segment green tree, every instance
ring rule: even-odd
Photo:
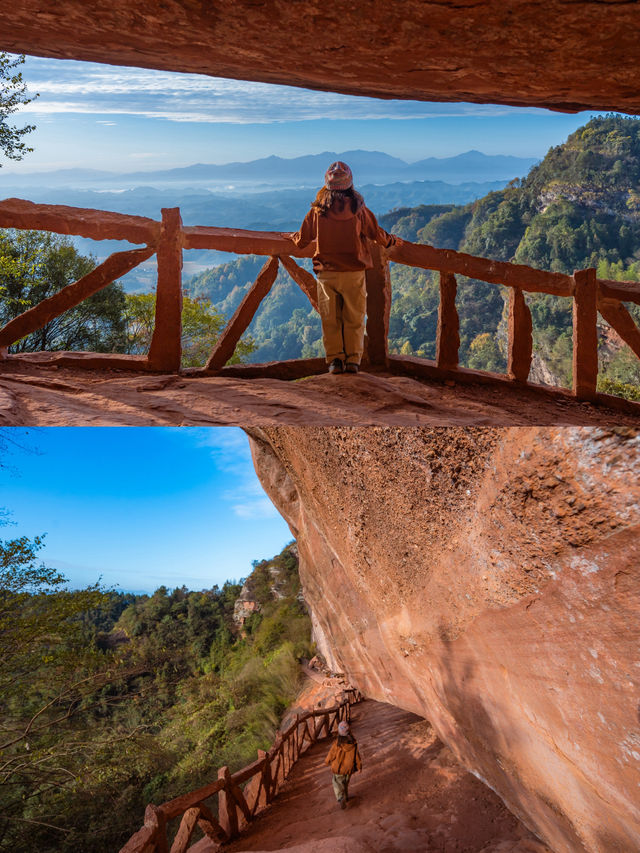
[[[25,154],[32,151],[22,140],[23,136],[35,129],[34,125],[26,125],[20,128],[15,127],[7,123],[7,118],[18,110],[21,105],[26,105],[35,99],[26,95],[26,85],[23,81],[21,72],[15,71],[25,61],[24,55],[16,57],[4,52],[0,52],[0,150],[8,159],[21,160]]]
[[[95,267],[94,259],[81,256],[68,239],[45,232],[34,231],[0,230],[0,325],[5,323],[87,274]],[[124,293],[119,283],[112,283],[78,305],[52,320],[41,329],[25,337],[10,348],[11,352],[28,352],[44,350],[85,350],[102,352],[119,351],[124,347]]]
[[[182,367],[199,367],[205,364],[225,324],[225,317],[214,309],[210,301],[204,298],[191,298],[185,295],[183,299],[182,320]],[[127,328],[126,339],[126,351],[132,353],[144,353],[148,351],[151,341],[155,320],[156,294],[128,294],[126,298],[125,319]],[[246,361],[249,354],[256,348],[250,336],[244,336],[239,342],[230,363],[237,363]]]
[[[489,333],[485,332],[476,336],[469,346],[469,356],[468,363],[470,368],[492,371],[498,370],[501,364],[502,358],[499,348],[493,336]]]
[[[86,714],[98,692],[114,675],[104,664],[104,656],[91,651],[79,615],[100,606],[102,593],[95,585],[77,593],[64,590],[65,579],[59,572],[38,563],[38,554],[42,547],[42,537],[14,539],[0,542],[0,727],[0,842],[3,849],[18,849],[17,840],[23,833],[25,824],[49,824],[55,831],[58,816],[54,813],[47,819],[40,810],[43,796],[73,786],[96,747],[81,731],[72,729],[71,720]]]

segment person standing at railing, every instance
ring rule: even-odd
[[[325,180],[299,230],[289,236],[300,250],[315,242],[313,266],[318,286],[318,305],[321,318],[323,342],[330,373],[358,373],[363,352],[366,308],[366,288],[365,271],[373,266],[368,240],[372,240],[386,248],[403,242],[379,226],[373,213],[367,208],[361,195],[354,189],[351,170],[345,162],[338,161],[330,165],[325,175]]]
[[[348,786],[352,773],[362,770],[362,764],[356,740],[350,730],[348,722],[342,720],[338,726],[338,735],[331,748],[325,760],[325,764],[330,766],[333,774],[332,785],[338,803],[342,809],[346,808],[348,797]]]

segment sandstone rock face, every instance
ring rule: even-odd
[[[261,603],[257,596],[255,588],[255,569],[244,583],[239,595],[234,604],[233,620],[237,627],[242,629],[247,619],[255,613],[261,612],[264,599]],[[269,593],[274,600],[281,600],[286,596],[287,576],[275,561],[264,561],[261,565],[265,567],[270,578]],[[283,549],[283,553],[292,556],[297,561],[299,556],[296,542]],[[301,588],[296,598],[304,605],[305,604],[302,589]]]
[[[428,4],[419,0],[396,0],[392,3],[339,0],[326,5],[312,0],[223,0],[214,4],[190,0],[172,0],[142,5],[131,0],[62,0],[54,4],[45,0],[24,0],[20,3],[4,4],[0,16],[0,50],[255,80],[387,98],[503,103],[542,106],[566,110],[593,108],[640,112],[638,81],[640,57],[637,47],[637,4],[628,0],[593,0],[570,2],[559,0],[440,0]]]
[[[249,591],[243,586],[239,598],[235,601],[233,615],[233,620],[236,625],[241,628],[249,617],[261,609],[259,602],[251,599]]]
[[[557,853],[581,851],[640,851],[640,437],[635,429],[369,429],[280,427],[249,430],[256,469],[272,500],[288,522],[298,541],[304,595],[313,613],[317,642],[333,670],[342,671],[367,695],[425,716],[464,765],[497,791],[511,809]]]

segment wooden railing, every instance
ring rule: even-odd
[[[623,302],[640,303],[640,282],[620,282],[597,279],[595,269],[580,270],[571,275],[549,272],[405,241],[385,252],[372,244],[374,268],[367,271],[367,340],[365,363],[370,367],[413,376],[471,382],[528,384],[533,352],[532,318],[523,293],[545,293],[573,299],[573,396],[581,400],[596,401],[640,411],[640,406],[597,392],[598,360],[597,312],[640,359],[640,331]],[[184,371],[187,376],[220,375],[293,379],[325,371],[325,359],[301,359],[264,364],[226,365],[240,339],[275,280],[280,263],[308,296],[311,305],[317,310],[316,279],[293,259],[312,255],[311,246],[301,252],[285,234],[225,228],[182,225],[179,208],[162,210],[162,220],[9,199],[0,203],[0,227],[38,229],[99,239],[117,239],[146,245],[112,255],[88,275],[7,323],[0,331],[0,354],[10,359],[28,356],[7,355],[7,348],[157,253],[158,274],[155,326],[148,356],[80,353],[49,354],[48,358],[60,364],[172,372],[179,372],[181,355],[182,253],[184,249],[205,249],[266,256],[267,261],[222,333],[204,368]],[[459,322],[456,304],[457,275],[510,288],[506,375],[466,369],[459,367]],[[435,361],[389,354],[388,335],[391,300],[389,261],[440,272],[440,296]],[[566,394],[566,390],[533,386],[553,393]]]
[[[232,840],[256,815],[270,804],[301,754],[311,745],[335,731],[341,720],[350,720],[350,706],[363,700],[363,696],[355,689],[344,690],[345,699],[337,705],[326,709],[317,709],[298,716],[285,731],[277,733],[274,744],[268,752],[258,750],[258,760],[231,775],[227,766],[217,771],[217,779],[208,785],[158,806],[150,804],[146,808],[143,827],[133,835],[119,853],[186,853],[196,826],[213,841],[222,843]],[[170,843],[169,834],[169,823],[182,817]],[[205,801],[217,795],[217,817]]]

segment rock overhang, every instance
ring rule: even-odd
[[[290,85],[373,97],[433,101],[493,103],[541,107],[565,111],[592,109],[640,113],[640,49],[636,35],[640,16],[636,3],[616,0],[522,2],[518,0],[397,0],[393,3],[370,0],[321,4],[314,0],[224,0],[209,5],[198,0],[172,0],[142,5],[131,0],[62,0],[54,5],[44,0],[24,0],[19,4],[6,4],[0,13],[0,50],[57,58],[84,60]]]
[[[637,798],[638,765],[629,749],[637,728],[640,522],[640,436],[637,428],[586,429],[320,429],[280,427],[248,429],[256,470],[269,495],[298,538],[301,582],[313,616],[316,642],[334,668],[346,673],[366,695],[424,715],[465,766],[494,789],[517,815],[556,852],[636,850],[640,820]]]

